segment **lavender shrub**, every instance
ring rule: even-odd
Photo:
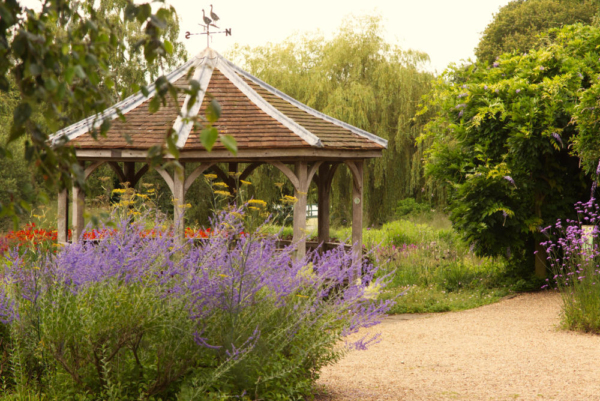
[[[541,244],[546,248],[546,259],[553,274],[553,279],[547,279],[547,283],[544,288],[552,287],[559,291],[563,299],[562,316],[564,326],[569,329],[600,333],[600,251],[597,240],[600,232],[597,225],[599,220],[599,206],[593,198],[585,203],[579,202],[575,204],[578,220],[557,220],[555,225],[546,227],[541,231],[550,238]]]
[[[12,346],[20,361],[12,361],[14,374],[7,386],[16,394],[25,389],[43,394],[49,399],[64,399],[65,394],[93,399],[211,399],[244,395],[250,399],[294,399],[310,395],[321,368],[335,361],[350,349],[365,349],[376,337],[361,338],[344,344],[340,339],[377,323],[390,306],[390,302],[376,301],[377,293],[385,282],[375,278],[375,267],[364,263],[354,263],[352,256],[340,248],[322,254],[310,253],[301,260],[295,260],[293,247],[278,251],[275,237],[262,235],[259,230],[244,234],[244,209],[219,215],[213,223],[213,235],[206,239],[179,244],[158,225],[151,237],[143,227],[127,221],[119,222],[117,231],[98,242],[70,245],[36,260],[25,258],[16,251],[10,253],[0,269],[0,324],[9,328]]]

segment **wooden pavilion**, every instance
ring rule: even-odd
[[[132,188],[149,169],[148,163],[136,172],[135,163],[146,163],[148,148],[164,144],[166,133],[171,126],[178,135],[177,146],[180,152],[180,162],[198,164],[192,173],[186,176],[181,173],[171,174],[161,167],[156,168],[172,192],[177,235],[183,236],[184,224],[182,224],[186,193],[192,183],[209,168],[231,187],[236,183],[228,172],[237,172],[241,163],[247,164],[239,179],[244,179],[261,164],[269,163],[279,169],[293,184],[297,201],[294,206],[293,227],[293,241],[297,243],[299,256],[306,253],[305,237],[307,194],[311,182],[315,180],[318,190],[318,242],[329,242],[329,212],[331,182],[337,167],[344,162],[353,175],[353,198],[352,238],[354,252],[359,254],[362,248],[363,170],[364,159],[381,157],[383,149],[387,148],[387,140],[321,113],[301,103],[236,66],[212,49],[208,48],[166,76],[176,87],[188,86],[188,73],[200,83],[202,90],[199,98],[188,112],[189,95],[180,94],[179,104],[170,103],[155,113],[149,113],[148,104],[157,91],[152,85],[147,97],[138,92],[105,111],[103,116],[113,120],[107,135],[96,140],[91,136],[92,124],[102,123],[92,116],[57,132],[51,139],[56,141],[65,136],[76,149],[77,158],[84,168],[86,178],[97,168],[106,163],[114,170],[122,182],[128,182]],[[201,145],[198,134],[183,116],[194,116],[205,112],[210,100],[207,92],[222,105],[222,115],[214,126],[222,133],[231,135],[237,140],[238,152],[235,156],[218,143],[210,153]],[[73,241],[78,241],[84,228],[85,193],[74,186],[72,200]],[[58,240],[67,242],[69,199],[66,189],[58,196]],[[228,163],[229,171],[224,171],[219,167],[219,163]],[[126,116],[126,122],[118,119],[117,109]]]

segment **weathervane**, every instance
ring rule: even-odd
[[[217,25],[213,24],[220,19],[218,15],[213,12],[213,5],[211,4],[210,14],[210,18],[205,15],[205,9],[202,10],[203,16],[203,20],[206,25],[198,24],[204,28],[204,32],[200,33],[192,33],[188,31],[186,32],[185,37],[187,39],[194,35],[207,35],[207,47],[210,47],[210,39],[211,35],[222,33],[225,33],[226,36],[231,36],[231,28],[227,28],[223,31],[219,31],[213,32],[210,31],[210,27],[213,27],[217,29],[221,29]]]

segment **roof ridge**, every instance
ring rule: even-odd
[[[337,125],[387,148],[389,141],[374,134],[327,115],[312,108],[306,105],[277,89],[242,69],[226,59],[224,59],[232,69],[268,91],[306,112],[314,116],[322,119],[333,124]]]
[[[186,142],[193,127],[193,122],[188,119],[197,116],[204,100],[213,71],[218,61],[218,57],[211,57],[207,54],[203,60],[197,56],[197,61],[192,79],[199,81],[200,87],[199,93],[193,105],[188,106],[191,99],[191,95],[187,94],[178,116],[172,128],[178,136],[176,146],[180,149],[184,147]],[[212,50],[208,48],[206,50]]]

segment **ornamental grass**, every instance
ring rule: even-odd
[[[232,213],[220,213],[213,222],[211,233],[199,241],[178,242],[171,236],[149,236],[145,227],[130,220],[122,220],[111,233],[94,242],[66,245],[55,252],[38,253],[23,249],[11,249],[0,264],[0,377],[6,399],[151,400],[220,400],[225,398],[283,400],[310,397],[321,368],[336,361],[349,350],[361,350],[377,340],[376,336],[346,338],[361,328],[377,324],[391,305],[391,301],[376,301],[378,292],[384,287],[385,278],[375,278],[376,268],[365,262],[358,262],[341,248],[322,253],[311,253],[298,261],[294,256],[294,248],[276,249],[276,237],[264,234],[261,228],[251,231],[244,228],[245,210],[239,209]]]

